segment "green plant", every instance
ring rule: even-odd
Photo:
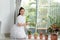
[[[38,36],[38,34],[39,33],[35,32],[34,35]]]
[[[45,40],[48,40],[48,35],[49,34],[45,33]]]
[[[55,21],[55,19],[50,16],[48,16],[50,20],[50,22],[52,25]]]
[[[26,16],[26,22],[29,22],[29,16],[30,15]]]
[[[30,35],[33,33],[29,30],[27,31],[29,36]]]
[[[59,30],[57,26],[55,25],[57,24],[53,24],[46,30],[51,33],[55,33],[59,32]]]
[[[56,18],[51,17],[53,16],[48,16],[50,20],[50,24],[53,25],[51,24],[56,24],[58,28],[59,27],[60,29],[60,16],[57,15]]]
[[[34,34],[34,39],[37,39],[38,35],[38,33],[36,31]]]
[[[59,32],[60,26],[60,16],[56,16],[56,18],[54,18],[51,16],[49,16],[51,26],[48,28],[48,30],[50,33],[54,32],[52,33],[56,32]],[[55,25],[55,26],[54,27],[54,25]]]
[[[31,26],[35,27],[36,25],[35,20],[34,22],[35,18],[31,19],[30,17],[32,16],[29,15],[27,16],[26,17],[26,22],[30,22],[30,26]]]
[[[31,39],[32,35],[30,34],[32,33],[29,29],[28,32],[28,39]]]

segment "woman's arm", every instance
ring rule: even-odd
[[[23,24],[21,23],[16,24],[19,26],[26,26],[26,23]]]
[[[24,26],[27,27],[25,26],[31,24],[29,23],[25,23],[23,24],[21,23],[16,24],[19,26]]]

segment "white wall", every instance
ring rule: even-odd
[[[15,0],[0,0],[0,21],[2,22],[1,27],[1,33],[9,33],[10,29],[14,23],[14,17],[15,5]]]

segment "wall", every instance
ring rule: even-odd
[[[15,4],[15,0],[0,0],[0,20],[2,24],[1,25],[1,33],[9,33],[10,31],[10,29],[14,23],[14,16],[15,6],[16,8]]]

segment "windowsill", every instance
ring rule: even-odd
[[[47,30],[47,28],[37,28],[39,30]],[[30,28],[34,28],[36,27],[28,27]]]
[[[47,30],[47,28],[36,28],[39,30]]]

